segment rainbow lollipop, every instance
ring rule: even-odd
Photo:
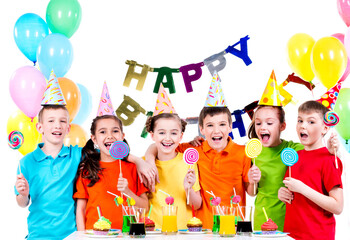
[[[119,159],[120,171],[120,177],[122,177],[121,161],[120,160],[127,156],[128,156],[130,150],[128,145],[125,142],[121,141],[115,141],[110,147],[109,151],[111,156],[115,159]]]
[[[262,144],[260,140],[256,138],[251,138],[247,143],[245,147],[245,152],[248,157],[253,159],[253,163],[255,166],[255,158],[261,153],[262,149]],[[254,182],[254,195],[256,192],[256,185]]]
[[[336,126],[339,122],[339,116],[333,111],[329,111],[325,113],[323,120],[325,125],[332,128],[332,127]],[[337,170],[338,168],[338,163],[336,153],[336,151],[334,151],[335,153],[335,163]]]
[[[19,131],[12,131],[8,136],[8,143],[9,147],[15,150],[19,149],[23,144],[24,143],[24,139],[23,134]]]
[[[193,148],[189,148],[187,149],[186,149],[183,155],[183,160],[184,160],[186,164],[190,165],[190,167],[197,162],[199,158],[199,154],[197,150]]]
[[[281,157],[282,161],[285,165],[289,167],[289,177],[291,177],[291,166],[293,166],[298,160],[298,155],[296,151],[294,149],[290,148],[285,148],[281,153]]]

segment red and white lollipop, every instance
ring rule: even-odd
[[[193,148],[190,148],[186,149],[183,155],[183,158],[184,162],[190,166],[190,170],[191,168],[191,166],[197,162],[199,158],[199,154],[197,150]],[[189,190],[188,188],[187,195],[187,204],[189,204]]]

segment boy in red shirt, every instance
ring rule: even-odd
[[[322,139],[329,129],[323,122],[323,116],[329,110],[317,101],[307,101],[300,106],[298,110],[298,121],[296,129],[301,143],[304,145],[304,150],[298,151],[299,159],[292,167],[292,177],[286,177],[283,182],[286,186],[279,189],[278,197],[281,201],[291,204],[286,204],[286,211],[284,228],[284,232],[289,232],[291,237],[295,239],[323,239],[328,240],[335,239],[335,220],[333,214],[341,214],[343,207],[343,194],[341,178],[342,168],[342,163],[338,158],[338,169],[336,168],[334,158],[324,146]],[[288,171],[285,175],[288,176]]]

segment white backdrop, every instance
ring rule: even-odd
[[[122,86],[128,67],[125,60],[134,60],[141,64],[146,64],[152,67],[166,67],[176,68],[193,63],[197,63],[235,43],[242,37],[249,35],[248,46],[248,53],[253,63],[247,66],[238,58],[230,54],[225,55],[227,62],[226,67],[220,74],[224,93],[230,110],[241,109],[248,104],[260,98],[273,68],[279,84],[292,72],[287,62],[286,47],[287,41],[296,33],[306,33],[316,39],[336,33],[345,33],[346,27],[337,11],[336,1],[302,0],[284,1],[274,0],[234,1],[230,0],[214,1],[187,1],[183,0],[173,1],[149,0],[120,1],[106,0],[94,1],[80,0],[82,11],[82,18],[79,30],[70,38],[74,53],[73,63],[66,77],[87,87],[92,95],[92,112],[82,126],[88,133],[91,121],[96,115],[103,82],[107,82],[113,105],[115,109],[122,103],[124,94],[132,98],[148,111],[153,111],[156,98],[153,89],[157,74],[149,72],[143,91],[136,91],[136,80],[127,88]],[[27,209],[22,209],[16,205],[13,188],[18,160],[22,157],[20,153],[12,150],[6,146],[6,126],[8,117],[17,109],[9,94],[9,80],[13,72],[20,67],[33,64],[18,50],[13,37],[13,30],[16,20],[24,13],[36,13],[44,19],[48,0],[17,0],[7,2],[0,15],[0,91],[2,111],[1,132],[2,172],[0,176],[1,192],[0,205],[1,213],[0,228],[12,234],[11,239],[22,239],[27,233],[26,225]],[[193,82],[193,93],[186,93],[181,74],[173,74],[177,93],[169,95],[176,110],[182,118],[197,116],[204,103],[211,79],[209,71],[203,66],[203,74],[200,80]],[[151,142],[150,138],[144,139],[139,137],[146,119],[145,115],[139,115],[131,126],[124,128],[133,153],[142,156],[147,147]],[[285,107],[287,114],[287,129],[281,137],[298,141],[295,131],[297,105],[290,104]],[[300,103],[313,98],[312,94],[303,86],[290,83],[286,88]],[[343,239],[348,224],[347,206],[337,222],[339,239]],[[197,133],[197,127],[193,125],[188,127],[183,141],[191,140]],[[315,77],[314,82],[317,86],[314,92],[315,98],[319,98],[326,90]],[[244,143],[247,138],[240,138],[238,131],[234,130],[235,142]],[[243,119],[247,128],[250,120],[246,113]],[[349,87],[350,83],[348,79],[342,87]]]

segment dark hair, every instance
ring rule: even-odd
[[[307,101],[300,105],[298,109],[298,112],[305,113],[316,112],[320,114],[321,119],[323,119],[324,115],[329,111],[329,109],[319,102],[311,100],[309,101]]]
[[[199,118],[199,126],[202,127],[203,127],[203,122],[206,116],[209,115],[212,117],[212,116],[220,114],[227,114],[228,119],[230,126],[232,123],[232,119],[230,110],[226,107],[203,107],[203,108],[200,113]]]
[[[86,186],[91,187],[100,180],[99,174],[102,174],[103,170],[100,166],[100,152],[96,149],[95,149],[93,141],[90,138],[85,145],[82,150],[82,160],[79,166],[78,175],[81,174],[82,178],[90,180],[90,183]],[[117,117],[113,115],[105,115],[99,116],[93,119],[90,130],[91,134],[94,135],[96,134],[96,130],[97,122],[104,119],[112,119],[116,121],[119,125],[122,133],[123,132],[122,121]],[[127,155],[122,161],[126,161]],[[127,144],[128,144],[126,140],[122,140]]]
[[[179,114],[169,113],[163,113],[155,116],[149,117],[148,118],[146,122],[146,128],[147,132],[153,132],[156,124],[156,121],[160,119],[173,119],[179,121],[179,122],[181,126],[181,131],[184,132],[186,128],[187,122],[182,119],[177,115]]]
[[[43,114],[45,110],[56,110],[61,109],[67,111],[68,115],[68,119],[69,117],[69,113],[66,107],[67,106],[61,105],[43,105],[41,109],[38,114],[38,122],[42,123]]]
[[[263,105],[259,105],[257,109],[255,111],[252,122],[250,124],[248,130],[248,137],[249,139],[254,138],[258,138],[258,135],[256,134],[255,123],[255,116],[258,110],[262,109],[263,108],[269,107],[270,108],[277,109],[277,112],[279,120],[281,124],[285,122],[285,113],[284,109],[280,106],[273,106]]]

